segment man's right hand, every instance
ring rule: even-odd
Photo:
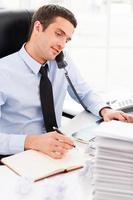
[[[55,159],[60,159],[64,156],[67,151],[73,148],[74,144],[72,140],[68,137],[60,134],[55,131],[54,132],[50,132],[45,134],[37,135],[27,135],[24,146],[25,150],[32,149],[37,150],[41,152],[46,154]]]

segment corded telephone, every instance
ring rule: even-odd
[[[114,109],[117,110],[121,110],[125,112],[133,112],[133,97],[128,98],[123,100],[115,100],[111,102],[108,102],[109,106]]]

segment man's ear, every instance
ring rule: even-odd
[[[42,24],[41,25],[40,21],[35,21],[34,25],[34,29],[36,32],[40,32],[41,31],[42,33],[43,29]]]

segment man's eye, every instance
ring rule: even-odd
[[[61,36],[61,33],[58,32],[54,33],[58,36]]]

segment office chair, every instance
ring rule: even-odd
[[[17,51],[22,47],[23,43],[27,40],[30,24],[32,15],[33,15],[33,11],[21,10],[15,11],[1,10],[0,13],[0,58],[1,58]]]

